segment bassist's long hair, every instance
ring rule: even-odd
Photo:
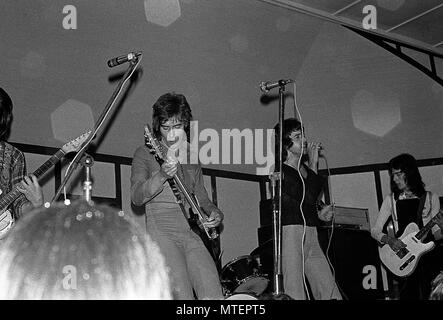
[[[393,179],[392,172],[393,169],[397,170],[401,170],[405,175],[405,180],[410,190],[415,196],[420,197],[426,192],[425,185],[422,180],[417,164],[416,159],[412,155],[404,153],[397,156],[393,158],[389,161],[388,168],[390,176],[391,191],[394,193],[394,198],[397,199],[401,193]]]

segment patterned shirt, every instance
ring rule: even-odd
[[[26,163],[24,155],[22,152],[7,142],[1,141],[0,144],[0,188],[2,192],[0,197],[11,191],[14,186],[22,181],[26,174]],[[21,216],[23,204],[28,203],[27,199],[22,193],[12,204],[9,208],[15,219],[17,219]]]

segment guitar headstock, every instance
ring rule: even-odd
[[[164,159],[162,151],[157,139],[154,136],[149,125],[150,124],[146,124],[144,129],[145,145],[149,148],[151,153],[160,161],[164,161]]]
[[[70,141],[64,145],[63,145],[62,149],[66,154],[71,152],[75,152],[78,151],[81,146],[86,140],[88,138],[92,131],[90,130],[89,130],[78,137]]]

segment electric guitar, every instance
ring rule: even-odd
[[[210,228],[206,227],[204,223],[207,221],[207,216],[203,213],[194,196],[188,189],[185,184],[179,176],[176,173],[173,177],[173,181],[169,180],[172,189],[177,198],[179,197],[176,188],[181,191],[184,196],[189,204],[193,213],[198,216],[198,224],[199,228],[203,230],[206,234],[209,240],[214,240],[219,236],[216,228]],[[156,159],[161,165],[165,160],[165,156],[166,150],[160,146],[157,140],[151,132],[149,125],[146,125],[144,130],[145,144],[150,150],[150,152],[154,155]]]
[[[5,194],[0,194],[0,239],[3,239],[9,232],[13,226],[15,221],[11,211],[6,209],[22,194],[17,188],[16,184],[9,193]],[[66,154],[71,152],[78,151],[79,148],[87,138],[92,131],[88,131],[75,139],[67,143],[44,163],[36,170],[32,173],[34,174],[38,180],[41,177]]]
[[[407,246],[395,252],[388,244],[386,244],[379,248],[379,252],[380,258],[384,265],[393,273],[398,276],[403,277],[411,275],[414,271],[421,256],[433,249],[435,245],[434,242],[422,243],[422,242],[427,234],[431,229],[443,215],[443,211],[441,209],[435,217],[433,217],[420,231],[416,223],[411,223],[407,225],[403,233],[399,238]]]

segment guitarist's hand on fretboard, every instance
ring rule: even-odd
[[[218,226],[219,226],[223,219],[223,215],[220,212],[216,211],[212,211],[210,215],[207,219],[205,223],[204,223],[206,227],[210,228],[214,228]]]
[[[21,183],[17,185],[17,189],[28,199],[35,208],[42,206],[44,201],[43,194],[42,190],[38,182],[38,179],[32,174],[29,176],[25,176],[23,181],[21,181]]]
[[[168,160],[164,162],[163,163],[161,166],[161,172],[166,179],[169,179],[174,177],[178,170],[178,161],[175,160],[171,158],[168,158]]]

